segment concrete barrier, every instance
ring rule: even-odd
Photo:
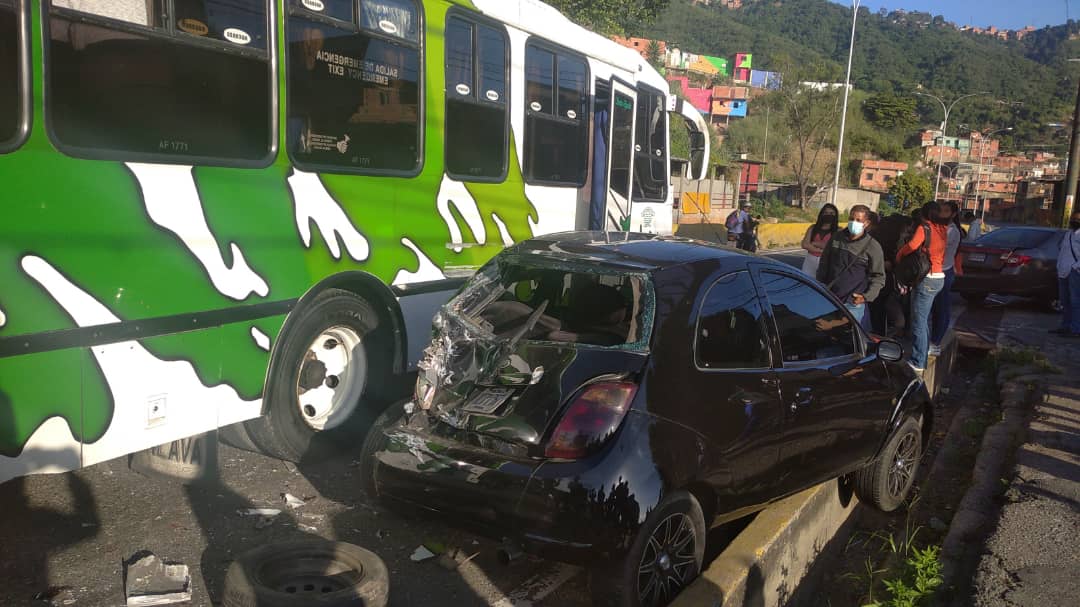
[[[763,223],[758,226],[758,239],[762,249],[769,249],[799,247],[806,232],[812,223],[783,223],[771,224]],[[674,226],[676,234],[683,237],[707,241],[727,243],[727,229],[722,223],[685,223]]]
[[[818,556],[831,543],[846,541],[846,523],[854,510],[857,499],[841,489],[835,480],[817,486],[780,501],[760,513],[754,520],[673,603],[672,607],[733,607],[765,605],[784,605],[794,596],[798,588]]]

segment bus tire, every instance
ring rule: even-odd
[[[217,480],[218,464],[217,433],[213,431],[177,440],[137,452],[129,456],[129,467],[144,476],[172,481],[187,485]]]
[[[297,462],[323,459],[361,441],[372,420],[380,411],[376,405],[378,385],[392,380],[392,342],[380,328],[380,318],[375,308],[362,297],[352,292],[339,289],[326,289],[301,308],[297,309],[286,328],[270,367],[265,393],[267,404],[265,416],[245,423],[248,433],[261,452],[282,459]]]

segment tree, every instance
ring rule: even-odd
[[[662,55],[659,43],[657,40],[650,40],[646,50],[646,56],[647,60],[651,66],[658,70],[662,69],[664,65],[664,58]]]
[[[842,88],[815,88],[801,85],[798,81],[783,86],[779,94],[781,113],[792,136],[791,166],[799,193],[799,206],[805,210],[813,194],[808,191],[812,182],[820,183],[826,181],[828,164],[823,161],[831,157],[832,142],[837,135],[841,108]]]
[[[933,188],[929,178],[917,173],[908,171],[902,174],[892,181],[889,186],[889,193],[895,197],[897,208],[904,211],[917,206],[921,206],[930,201],[933,196]]]
[[[670,0],[548,0],[548,4],[556,8],[573,21],[591,30],[604,35],[625,35],[632,29],[639,29],[654,20],[658,14],[667,8]]]
[[[865,103],[864,108],[867,119],[876,126],[883,129],[909,130],[918,124],[917,101],[911,97],[900,97],[890,93],[883,93],[870,97]]]

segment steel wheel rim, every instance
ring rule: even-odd
[[[666,605],[698,574],[696,554],[697,544],[693,524],[688,514],[671,514],[655,527],[646,544],[638,569],[638,586],[639,602],[644,606]]]
[[[299,366],[296,388],[297,404],[301,418],[308,426],[317,431],[329,430],[343,424],[357,407],[367,379],[366,353],[362,345],[362,338],[353,328],[342,326],[335,326],[324,330],[310,343]]]
[[[888,490],[892,498],[902,498],[912,483],[915,469],[918,462],[918,435],[914,432],[908,432],[901,439],[894,453],[893,459],[888,474]]]

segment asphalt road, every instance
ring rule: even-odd
[[[129,469],[125,459],[115,460],[69,474],[31,476],[0,485],[0,580],[0,605],[123,605],[122,561],[139,551],[149,550],[166,559],[188,564],[193,578],[193,605],[211,605],[220,602],[225,571],[233,558],[244,551],[271,541],[315,536],[355,543],[373,550],[385,560],[391,573],[391,605],[579,606],[589,604],[588,576],[579,568],[525,557],[505,567],[496,561],[497,544],[428,517],[390,511],[368,501],[357,484],[355,454],[297,468],[274,459],[220,445],[221,480],[206,487],[185,487],[172,482],[147,478]],[[985,308],[961,311],[959,324],[994,337],[1003,331],[1030,336],[1050,318],[1033,303],[1014,299],[990,302]],[[414,563],[409,557],[422,542],[460,548],[474,559],[453,571],[433,561]],[[268,527],[259,528],[256,518],[238,513],[249,508],[278,508],[282,511]],[[796,267],[801,263],[801,251],[766,253]],[[283,492],[306,500],[304,505],[292,510],[282,503]],[[723,540],[711,538],[710,553],[718,553]]]

